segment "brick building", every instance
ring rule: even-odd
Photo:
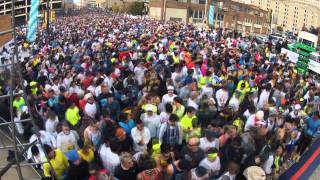
[[[0,21],[1,23],[0,28],[0,32],[6,31],[10,30],[12,26],[11,21],[11,16],[7,15],[4,15],[0,16]],[[7,34],[0,35],[0,47],[1,47],[6,43],[12,39],[12,33],[5,33]]]
[[[15,3],[15,19],[16,25],[19,25],[26,24],[28,20],[30,10],[31,2],[30,0],[16,0]],[[11,10],[12,10],[11,6],[12,0],[0,0],[0,15],[11,15]],[[49,3],[50,9],[58,11],[58,10],[62,10],[63,6],[64,0],[49,0]],[[41,0],[41,4],[39,7],[40,13],[42,13],[43,9],[45,9],[47,2],[46,0]]]
[[[230,0],[219,1],[215,0],[208,0],[208,4],[207,11],[209,8],[209,4],[213,4],[215,8],[215,14],[214,12],[215,21],[214,26],[215,28],[219,27],[223,28],[236,29],[239,31],[242,31],[260,34],[264,34],[268,33],[269,25],[268,11],[262,9],[256,6],[237,2]],[[203,23],[206,18],[205,15],[205,0],[177,0],[179,1],[171,0],[151,0],[149,4],[150,10],[148,15],[152,18],[164,20],[170,20],[179,21],[185,23],[192,23],[199,24]]]

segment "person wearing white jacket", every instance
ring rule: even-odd
[[[228,99],[229,99],[229,95],[227,89],[224,87],[223,87],[216,92],[216,96],[218,108],[218,110],[220,110],[225,107],[226,104]]]
[[[57,137],[57,148],[60,149],[63,153],[67,153],[69,151],[74,149],[77,150],[78,148],[77,140],[74,134],[72,133],[71,132],[69,127],[68,124],[63,124],[62,128],[62,132],[59,133]]]
[[[158,134],[160,123],[160,119],[159,115],[158,115],[151,110],[153,110],[151,106],[147,106],[146,111],[146,113],[143,113],[140,118],[144,124],[149,130],[150,132],[151,138],[156,138]]]
[[[141,120],[137,120],[136,123],[136,127],[135,127],[131,130],[131,134],[133,141],[133,145],[134,151],[138,152],[142,152],[145,150],[147,150],[147,146],[150,141],[151,138],[149,129],[146,127],[144,127],[143,123]]]
[[[35,141],[39,142],[39,138],[41,139],[41,143],[44,144],[46,144],[52,147],[52,148],[56,148],[57,146],[55,137],[51,135],[51,134],[46,131],[40,130],[39,132],[32,135],[29,139],[29,143],[31,143]],[[28,150],[27,154],[27,158],[30,159],[32,158],[31,146]],[[38,147],[39,151],[43,151],[41,145],[39,143],[35,145]]]
[[[263,90],[262,91],[259,97],[259,100],[257,104],[257,109],[261,109],[267,104],[268,104],[270,93],[271,93],[271,89],[272,87],[270,83],[269,83],[265,86],[267,87]]]

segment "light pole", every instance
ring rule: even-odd
[[[163,21],[166,22],[166,0],[163,0],[163,16],[162,14],[163,18]]]
[[[207,20],[207,10],[208,4],[208,0],[206,0],[205,5],[204,19],[204,21]]]
[[[51,0],[47,0],[47,10],[46,8],[47,16],[46,17],[47,21],[46,19],[47,23],[46,26],[47,32],[48,36],[50,32],[49,27],[49,18],[50,20],[49,15],[50,9],[50,5],[49,1]]]

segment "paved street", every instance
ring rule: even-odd
[[[26,180],[31,180],[40,179],[31,167],[23,167],[21,168],[23,177],[28,177],[24,179]],[[8,172],[0,179],[7,180],[15,180],[19,179],[18,176],[17,172],[15,168],[10,168]],[[8,163],[6,159],[7,159],[8,151],[4,149],[1,149],[0,152],[0,167],[2,167],[6,165]],[[12,144],[9,139],[8,139],[0,132],[1,139],[4,141],[0,141],[1,146],[6,145],[12,145]]]

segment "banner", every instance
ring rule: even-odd
[[[28,31],[27,38],[28,42],[34,42],[36,40],[36,36],[37,30],[38,21],[39,9],[38,11],[39,4],[39,0],[31,0],[31,7],[29,15],[28,27]]]
[[[208,20],[209,26],[214,26],[214,5],[210,5],[209,10],[209,14],[208,12],[209,16]]]

